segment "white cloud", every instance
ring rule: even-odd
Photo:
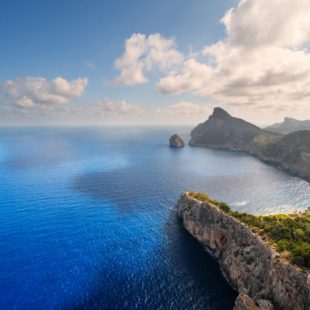
[[[282,47],[290,47],[294,48],[308,42],[310,37],[310,4],[308,0],[254,0],[240,0],[236,9],[229,10],[225,15],[222,20],[227,30],[230,44],[245,47],[273,46]]]
[[[198,90],[204,87],[206,79],[211,78],[213,72],[213,68],[206,64],[201,63],[193,58],[189,58],[184,64],[179,73],[172,73],[161,79],[158,85],[158,89],[165,94],[179,94],[185,91]]]
[[[307,112],[310,118],[310,52],[306,47],[310,42],[310,0],[292,0],[240,0],[236,8],[228,11],[222,19],[227,31],[227,38],[211,45],[205,46],[198,57],[189,58],[178,70],[173,70],[159,80],[158,89],[165,94],[180,94],[184,92],[191,92],[196,95],[212,99],[222,103],[240,108],[246,107],[252,110],[252,116],[255,116],[255,107],[261,111],[268,110],[270,117],[275,116],[270,114],[271,110],[284,115],[289,113],[301,117]]]
[[[106,99],[97,102],[97,110],[99,113],[112,114],[117,115],[117,114],[121,115],[138,114],[142,113],[143,109],[137,106],[128,103],[124,100],[118,101],[113,101]]]
[[[205,46],[202,50],[191,53],[186,57],[176,49],[176,42],[159,34],[146,35],[135,33],[126,40],[124,54],[115,61],[115,67],[121,72],[114,82],[120,84],[129,85],[146,83],[152,70],[161,75],[157,88],[161,93],[177,95],[187,92],[203,98],[205,102],[214,102],[228,108],[231,113],[255,121],[261,118],[266,122],[277,120],[287,115],[303,119],[310,117],[310,0],[240,0],[236,6],[228,11],[221,20],[226,30],[227,36],[218,42]],[[36,111],[48,111],[70,101],[73,97],[81,97],[87,85],[87,78],[70,81],[60,77],[50,80],[39,77],[24,77],[4,82],[0,87],[0,96],[4,97],[4,102],[12,103],[24,109],[14,109],[25,114],[36,113],[30,108],[36,104]],[[210,113],[211,105],[183,101],[167,106],[158,111],[154,108],[144,111],[139,107],[124,101],[102,100],[96,104],[71,109],[65,113],[63,107],[59,107],[60,113],[84,116],[88,115],[90,119],[100,116],[104,118],[133,118],[138,115],[146,122],[150,119],[159,122],[165,120],[167,124],[174,121],[173,115],[180,119],[199,119]],[[90,68],[94,65],[87,61],[83,64]]]
[[[17,106],[25,108],[33,106],[35,104],[65,104],[75,97],[81,97],[84,92],[87,85],[87,79],[83,78],[77,79],[70,82],[61,77],[57,77],[54,79],[50,80],[40,77],[22,77],[18,78],[14,81],[10,80],[5,81],[1,86],[1,94],[6,97],[8,102],[15,104]]]
[[[15,104],[16,102],[16,105],[21,107],[26,108],[33,106],[33,101],[29,98],[25,97],[27,96],[23,96],[21,97],[16,99]]]
[[[142,34],[136,33],[126,40],[125,51],[123,55],[115,61],[116,68],[120,70],[120,75],[116,78],[116,82],[119,84],[129,85],[145,83],[149,80],[145,77],[145,72],[155,68],[162,70],[170,69],[179,64],[180,64],[183,58],[182,54],[175,49],[175,44],[174,40],[165,38],[158,34],[153,34],[146,36]]]

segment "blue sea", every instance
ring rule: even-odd
[[[183,228],[176,216],[175,203],[182,191],[202,191],[219,200],[224,200],[237,210],[263,214],[302,210],[309,205],[310,184],[245,154],[187,146],[181,150],[168,148],[168,137],[176,131],[188,141],[190,128],[37,128],[0,128],[0,309],[211,309],[232,309],[236,293],[225,280],[216,261]]]

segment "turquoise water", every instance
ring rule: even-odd
[[[302,210],[309,205],[310,187],[308,183],[244,154],[189,147],[182,149],[172,149],[167,146],[168,137],[176,131],[188,139],[189,129],[153,128],[0,128],[0,309],[231,309],[236,295],[222,276],[217,263],[193,238],[186,233],[177,219],[174,206],[179,194],[186,190],[203,191],[209,193],[214,198],[228,202],[234,209],[262,214]]]

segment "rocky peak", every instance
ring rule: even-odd
[[[230,114],[223,109],[219,107],[218,107],[214,108],[214,110],[212,116],[216,118],[222,118],[220,119],[230,118],[231,116]]]
[[[296,119],[289,117],[285,117],[284,120],[285,122],[292,121],[296,121]]]
[[[256,126],[241,119],[232,116],[221,108],[217,107],[207,121],[199,125],[192,130],[190,145],[201,145],[213,147],[232,148],[236,150],[244,146],[251,144],[248,148],[252,147],[255,137],[264,132]]]
[[[295,123],[299,121],[293,118],[287,117],[284,118],[284,123],[290,124],[291,123]]]

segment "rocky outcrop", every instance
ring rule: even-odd
[[[260,310],[261,308],[257,306],[257,305],[254,300],[247,295],[248,294],[240,293],[235,302],[235,305],[234,310]]]
[[[183,140],[179,135],[175,134],[170,137],[169,142],[170,147],[174,147],[178,148],[186,146],[185,145],[185,144]]]
[[[235,305],[234,310],[274,310],[274,308],[271,302],[267,300],[259,300],[256,302],[250,297],[246,294],[244,293],[240,293],[235,302]]]
[[[269,132],[258,127],[241,119],[233,117],[221,108],[215,108],[213,113],[206,122],[202,123],[192,130],[191,135],[190,145],[197,146],[201,146],[246,152],[251,154],[266,162],[276,165],[289,172],[300,177],[310,180],[310,130],[299,131],[286,135]]]
[[[280,258],[278,254],[275,250],[244,224],[228,214],[223,212],[218,206],[210,202],[202,202],[194,198],[188,193],[183,193],[177,203],[177,208],[178,216],[182,219],[184,227],[190,233],[205,246],[209,248],[218,260],[222,270],[232,284],[239,292],[247,295],[255,301],[255,306],[262,309],[272,302],[275,309],[294,310],[310,310],[310,274],[294,266],[287,261]]]

